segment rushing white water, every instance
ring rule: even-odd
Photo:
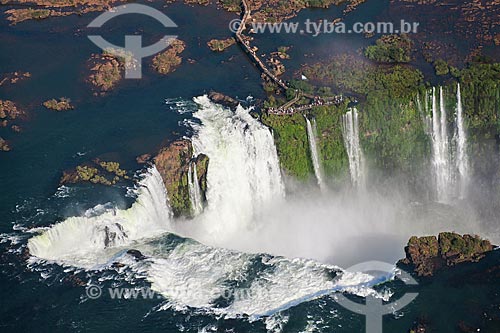
[[[442,87],[440,87],[439,94],[439,109],[435,87],[432,91],[432,127],[429,132],[432,140],[432,164],[435,181],[437,201],[443,203],[449,203],[452,199],[457,197],[462,198],[466,190],[468,178],[468,159],[466,147],[467,143],[460,88],[460,84],[457,88],[457,102],[455,122],[456,128],[454,140],[451,140],[449,134],[447,113],[445,103],[445,95]]]
[[[202,153],[208,156],[210,160],[207,178],[207,206],[200,223],[204,227],[203,240],[209,242],[230,237],[242,229],[251,228],[262,210],[266,207],[282,200],[285,194],[277,153],[273,138],[269,129],[251,116],[247,110],[239,106],[235,113],[210,101],[207,96],[194,98],[200,109],[192,116],[200,120],[201,124],[193,124],[194,129],[197,133],[192,140],[194,148],[196,154]]]
[[[165,308],[191,307],[210,312],[230,316],[248,315],[254,318],[271,315],[306,301],[339,291],[364,295],[375,292],[369,287],[377,282],[372,276],[359,272],[352,273],[339,271],[337,267],[306,259],[292,259],[268,255],[244,253],[276,253],[294,257],[318,258],[323,262],[334,262],[339,258],[362,252],[364,258],[355,257],[356,263],[377,257],[369,243],[388,248],[387,244],[396,232],[401,239],[388,249],[391,262],[402,255],[402,244],[417,230],[425,230],[417,223],[402,224],[400,216],[411,216],[406,212],[400,213],[397,208],[402,206],[398,197],[386,200],[376,196],[357,195],[356,199],[337,197],[332,193],[304,192],[303,197],[295,197],[284,200],[284,188],[274,141],[269,130],[249,115],[248,111],[240,107],[234,112],[212,103],[205,96],[195,99],[200,109],[193,115],[201,122],[193,127],[196,131],[193,143],[196,153],[205,153],[210,159],[207,178],[207,206],[197,217],[188,221],[172,221],[163,181],[155,168],[150,169],[136,190],[137,200],[128,210],[110,209],[96,209],[81,217],[71,217],[29,240],[28,247],[32,255],[59,263],[90,269],[104,269],[114,262],[122,262],[139,277],[137,284],[145,279],[166,298]],[[345,119],[345,132],[356,133],[359,165],[362,159],[359,143],[356,115],[352,113],[350,119]],[[132,248],[139,250],[147,259],[132,261],[124,251]],[[186,235],[196,240],[173,237],[168,231]],[[431,233],[444,227],[433,220]],[[192,166],[191,180],[194,186],[197,176]],[[220,297],[225,295],[234,296],[219,304]],[[338,277],[333,279],[332,271],[338,271]],[[397,247],[401,249],[401,254],[393,250]]]
[[[354,187],[363,187],[365,179],[364,174],[364,160],[359,138],[359,133],[358,112],[356,108],[351,108],[343,117],[343,132],[344,142],[348,157],[351,180]]]
[[[317,180],[318,186],[322,189],[324,189],[324,185],[321,166],[318,149],[317,148],[316,133],[317,135],[316,124],[315,120],[313,117],[312,122],[305,116],[307,128],[307,133],[312,161],[315,175]]]
[[[456,153],[456,164],[458,172],[459,178],[459,188],[460,198],[463,198],[465,196],[468,183],[469,171],[469,164],[467,152],[467,137],[465,128],[465,124],[461,94],[461,90],[460,83],[458,83],[457,88],[457,104],[456,119],[457,125],[456,142],[457,146]]]
[[[201,190],[198,178],[197,169],[196,163],[191,162],[189,166],[188,175],[188,183],[189,195],[191,203],[192,210],[194,215],[195,216],[199,215],[203,210],[203,206]]]
[[[48,260],[53,260],[66,264],[89,268],[106,262],[110,257],[103,255],[107,250],[129,245],[138,240],[155,236],[170,229],[171,211],[167,203],[166,189],[163,184],[161,176],[154,166],[147,173],[136,190],[137,196],[136,202],[128,210],[112,209],[103,209],[99,206],[87,212],[84,216],[68,218],[63,222],[57,224],[40,235],[29,239],[28,248],[32,255]]]

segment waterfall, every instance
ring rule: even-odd
[[[356,108],[352,108],[347,113],[343,115],[343,132],[344,142],[348,157],[351,179],[353,186],[358,187],[364,186],[364,160],[361,148],[360,146],[359,133],[358,112]]]
[[[457,146],[456,155],[456,165],[458,173],[459,189],[460,196],[462,199],[465,195],[466,189],[468,182],[468,174],[469,170],[467,150],[467,140],[465,128],[463,110],[461,94],[461,90],[460,83],[458,83],[457,88],[457,106],[456,121],[457,125],[456,142]]]
[[[455,120],[456,126],[455,135],[452,141],[449,136],[447,113],[445,105],[445,98],[443,88],[439,88],[439,109],[435,88],[432,89],[432,127],[430,130],[430,134],[432,141],[432,164],[435,181],[437,197],[437,202],[449,203],[452,198],[459,197],[463,197],[467,186],[468,170],[468,159],[466,149],[467,142],[465,130],[462,101],[461,98],[460,85],[457,86],[457,103]]]
[[[155,236],[169,230],[172,213],[167,203],[167,194],[161,176],[154,166],[146,174],[135,191],[137,195],[135,203],[128,209],[103,209],[101,204],[88,211],[82,216],[76,217],[70,217],[48,229],[40,235],[29,239],[28,248],[31,254],[37,257],[49,260],[53,260],[80,267],[92,267],[99,263],[105,263],[109,258],[102,254],[105,249],[129,245],[138,240]]]
[[[313,117],[312,122],[306,117],[305,117],[307,125],[307,133],[309,144],[314,171],[319,187],[322,189],[324,188],[323,178],[322,173],[317,146],[316,137],[316,122]]]
[[[196,133],[192,140],[196,155],[202,153],[208,156],[210,160],[207,177],[207,206],[203,214],[202,222],[206,227],[206,236],[217,238],[229,237],[243,228],[250,228],[264,207],[275,204],[284,198],[284,186],[281,175],[278,156],[270,130],[249,114],[249,110],[239,106],[235,112],[220,106],[210,101],[207,96],[195,98],[195,102],[199,104],[199,110],[192,115],[202,123],[192,125]]]
[[[43,233],[28,240],[29,251],[34,256],[64,265],[93,270],[104,270],[113,264],[114,270],[87,274],[89,284],[110,280],[105,286],[121,286],[124,280],[139,288],[146,281],[167,300],[158,309],[185,310],[187,306],[201,309],[205,314],[209,311],[217,316],[240,317],[247,314],[250,318],[267,317],[301,303],[327,295],[335,291],[353,293],[359,296],[377,293],[370,287],[381,282],[381,278],[364,273],[342,271],[336,266],[323,264],[307,259],[290,259],[264,254],[252,254],[204,245],[191,238],[171,237],[160,238],[166,232],[171,232],[181,226],[187,226],[216,237],[236,239],[249,227],[266,205],[275,205],[274,210],[282,214],[284,191],[276,148],[269,129],[250,116],[248,111],[239,106],[235,113],[211,102],[205,96],[195,99],[201,109],[193,115],[202,123],[192,125],[196,131],[193,144],[196,153],[205,153],[210,159],[207,178],[207,207],[193,220],[173,222],[163,181],[155,166],[149,169],[135,190],[137,197],[135,202],[129,209],[104,209],[98,206],[79,217],[71,217],[47,229]],[[191,198],[196,198],[197,169],[193,162],[188,172]],[[301,243],[294,237],[304,237],[293,225],[288,231],[288,226],[278,228],[278,233],[293,233],[293,239],[287,245]],[[133,258],[127,252],[130,248],[141,252],[145,259]],[[236,295],[224,306],[218,305],[221,296]],[[253,229],[260,237],[274,235],[265,229]],[[301,219],[300,224],[305,230],[312,227]],[[320,233],[326,231],[320,226],[315,226]]]
[[[193,216],[199,215],[203,210],[203,206],[201,190],[197,173],[197,167],[195,162],[191,162],[189,166],[188,173],[188,184],[189,194],[192,210]]]
[[[437,196],[437,200],[444,203],[449,201],[449,195],[451,178],[450,173],[450,153],[448,147],[447,119],[443,91],[442,87],[440,87],[439,96],[439,110],[435,87],[433,88],[432,97],[432,147],[433,154],[432,163],[435,176]]]

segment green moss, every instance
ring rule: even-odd
[[[326,106],[318,107],[312,110],[311,115],[315,118],[317,129],[317,138],[319,153],[324,174],[332,179],[342,179],[348,175],[348,159],[344,144],[342,129],[342,116],[346,111],[346,105],[337,107],[331,106]]]
[[[407,62],[411,62],[411,55],[412,41],[405,35],[385,35],[376,41],[376,45],[369,46],[365,49],[364,53],[367,58],[379,62],[391,63],[395,62],[400,63]]]
[[[281,167],[288,173],[301,180],[307,180],[313,172],[313,166],[310,158],[306,124],[304,118],[301,114],[296,114],[288,116],[281,116],[269,114],[270,115],[263,115],[262,122],[273,129],[277,148],[280,159]]]
[[[446,61],[442,60],[443,59],[439,59],[434,62],[434,67],[436,74],[436,75],[440,76],[447,75],[450,71],[449,67]]]

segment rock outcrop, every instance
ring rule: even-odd
[[[197,182],[199,183],[203,193],[206,193],[206,180],[209,160],[208,157],[202,154],[193,159],[193,148],[190,140],[181,140],[170,143],[170,145],[162,149],[153,160],[156,167],[161,175],[168,194],[169,202],[175,216],[192,216],[192,209],[189,194],[188,174],[189,170],[189,166],[192,162],[196,165],[198,177]]]
[[[434,236],[420,237],[412,237],[405,248],[406,258],[400,261],[400,264],[411,265],[418,276],[432,276],[438,270],[444,267],[450,267],[465,262],[476,262],[483,258],[486,252],[492,251],[494,247],[488,240],[484,240],[477,236],[467,235],[462,236],[455,233],[445,232],[439,234],[438,239]]]
[[[235,38],[231,37],[223,40],[215,39],[210,40],[207,44],[210,49],[215,52],[222,52],[231,46],[236,44],[236,42]]]
[[[60,181],[60,185],[88,182],[95,184],[100,184],[109,186],[114,185],[121,180],[126,180],[130,179],[126,171],[121,169],[119,162],[110,162],[102,161],[98,159],[94,159],[91,163],[77,166],[75,169],[64,171]]]
[[[48,100],[43,103],[43,106],[49,109],[56,111],[65,111],[69,110],[74,109],[74,107],[71,103],[71,101],[69,98],[61,97],[62,98]]]
[[[210,100],[214,102],[230,108],[236,108],[239,104],[239,102],[231,97],[228,96],[218,92],[214,91],[210,92],[208,96]]]
[[[8,145],[7,141],[0,137],[0,151],[7,152],[11,150],[9,144]]]
[[[161,74],[165,75],[175,71],[177,67],[181,65],[182,61],[182,57],[179,55],[186,49],[186,43],[177,39],[172,41],[166,50],[160,53],[153,58],[152,62],[152,66],[154,70]]]

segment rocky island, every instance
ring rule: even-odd
[[[65,111],[69,110],[74,109],[74,107],[71,103],[71,101],[69,98],[61,97],[62,98],[48,100],[43,103],[43,106],[49,109],[56,111]]]

